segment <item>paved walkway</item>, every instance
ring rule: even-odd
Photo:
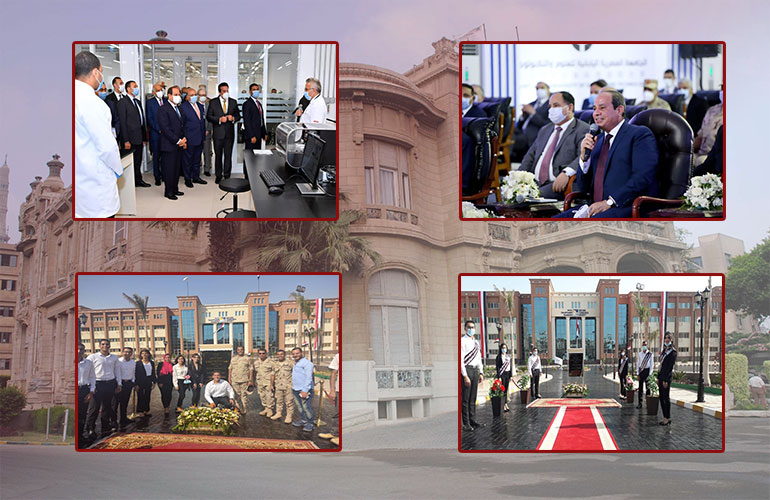
[[[704,393],[704,403],[696,403],[697,395],[696,391],[674,387],[670,388],[670,397],[673,403],[698,411],[720,418],[723,412],[722,399],[722,395],[706,393]],[[618,385],[618,380],[613,378],[611,373],[604,376],[604,378]],[[638,382],[634,380],[635,388],[638,388]]]
[[[707,415],[674,405],[671,408],[672,425],[663,427],[658,425],[662,415],[646,415],[646,409],[637,409],[634,405],[623,403],[621,408],[597,408],[620,450],[702,450],[707,449],[718,450],[722,448],[722,421]],[[491,404],[485,404],[477,409],[477,420],[488,425],[483,428],[462,434],[461,450],[535,450],[559,408],[527,408],[515,399],[510,403],[511,411],[493,419]],[[591,398],[618,398],[619,385],[605,379],[601,371],[594,369],[586,373],[583,381],[568,377],[564,371],[557,372],[552,382],[541,384],[541,396],[548,398],[561,397],[561,386],[568,381],[586,383],[589,388]]]

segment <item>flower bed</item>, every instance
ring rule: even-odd
[[[586,397],[589,393],[588,385],[570,383],[562,386],[563,392],[563,396],[568,397]]]
[[[173,431],[182,433],[186,432],[212,434],[233,435],[239,422],[239,415],[237,411],[223,408],[195,407],[191,407],[182,411],[177,418],[177,424],[173,427]]]

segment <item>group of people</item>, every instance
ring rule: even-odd
[[[121,157],[132,153],[135,186],[143,189],[152,185],[144,181],[141,170],[145,144],[149,145],[155,186],[163,184],[165,199],[176,200],[185,193],[178,186],[182,178],[186,188],[191,189],[197,184],[208,184],[201,176],[211,176],[211,157],[213,151],[215,180],[217,184],[231,176],[233,146],[236,140],[237,124],[242,123],[244,148],[248,150],[260,149],[267,136],[265,114],[261,100],[261,85],[254,83],[250,84],[247,98],[240,109],[237,99],[231,97],[228,82],[218,83],[216,98],[209,99],[205,85],[194,87],[166,86],[164,82],[154,82],[151,95],[142,104],[139,85],[133,79],[125,82],[119,77],[112,78],[112,93],[107,93],[102,66],[97,56],[87,50],[75,55],[75,183],[77,191],[76,216],[94,218],[112,217],[121,209],[116,178],[122,176]],[[295,111],[297,120],[308,123],[325,123],[327,111],[319,79],[307,78],[305,92]]]
[[[242,414],[246,414],[249,397],[256,387],[263,410],[259,413],[276,421],[285,416],[284,421],[309,432],[314,428],[313,398],[314,394],[314,364],[305,358],[301,348],[292,348],[290,360],[283,349],[277,351],[274,359],[270,359],[264,349],[259,349],[257,359],[246,356],[242,346],[238,346],[229,364],[226,381],[220,371],[213,371],[210,382],[199,355],[194,353],[189,360],[180,355],[173,361],[167,352],[157,364],[148,349],[141,349],[138,361],[134,359],[132,347],[125,347],[120,356],[110,353],[110,340],[102,339],[99,344],[99,351],[86,357],[85,344],[79,344],[78,387],[78,435],[88,443],[96,438],[96,420],[101,418],[101,435],[106,436],[118,430],[125,430],[135,419],[150,416],[150,402],[153,389],[158,386],[165,417],[169,417],[173,392],[177,391],[176,412],[184,411],[187,390],[191,392],[190,406],[206,405],[212,408],[218,407],[236,409]],[[330,365],[333,373],[329,396],[336,404],[339,363],[337,355]],[[136,391],[136,411],[133,419],[126,415],[132,391]],[[298,418],[294,420],[295,408]]]
[[[605,80],[600,79],[591,83],[589,96],[583,101],[582,109],[593,109],[593,121],[599,126],[598,137],[589,133],[589,124],[575,117],[576,101],[571,93],[564,91],[552,92],[547,82],[538,82],[536,86],[536,100],[522,106],[521,113],[513,128],[512,162],[521,162],[517,170],[528,171],[534,175],[542,197],[563,200],[571,179],[575,176],[573,190],[588,193],[591,199],[587,216],[599,218],[626,218],[631,216],[633,202],[639,195],[657,196],[656,172],[659,154],[655,137],[647,127],[630,124],[626,118],[627,100],[620,91],[609,86]],[[682,79],[673,87],[673,71],[667,70],[664,76],[666,92],[684,94],[683,115],[694,132],[693,148],[696,166],[692,176],[712,173],[722,176],[722,103],[710,106],[705,99],[695,94],[690,80]],[[464,117],[487,117],[486,112],[474,104],[484,100],[483,90],[477,85],[462,84],[462,113]],[[651,109],[671,109],[667,101],[660,97],[657,79],[644,80],[644,92],[636,104]],[[574,217],[578,208],[561,213],[558,217]]]

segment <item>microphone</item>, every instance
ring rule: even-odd
[[[592,123],[589,128],[589,132],[595,139],[599,135],[601,131],[600,131],[599,127],[596,123]],[[586,149],[582,158],[583,162],[587,162],[589,160],[592,150],[593,149]]]

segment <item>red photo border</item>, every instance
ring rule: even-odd
[[[726,153],[725,151],[726,141],[724,132],[722,141],[723,149],[722,179],[723,187],[723,216],[719,218],[638,218],[575,219],[531,218],[514,218],[508,217],[495,219],[473,218],[464,218],[462,212],[462,140],[458,141],[459,177],[460,181],[459,198],[459,218],[463,221],[542,221],[546,220],[566,222],[585,221],[639,221],[682,222],[705,221],[725,221],[727,213]],[[726,83],[727,79],[726,60],[726,41],[578,41],[574,42],[534,41],[464,41],[459,43],[459,67],[462,68],[462,46],[466,44],[473,45],[557,45],[576,44],[599,44],[603,45],[618,44],[650,45],[657,44],[717,44],[722,47],[723,91],[723,127],[726,122],[727,107],[726,102]],[[458,80],[458,107],[459,111],[458,130],[462,134],[462,74]]]
[[[563,276],[585,276],[619,278],[624,277],[648,277],[671,276],[675,277],[690,276],[720,276],[722,280],[722,302],[721,313],[722,317],[721,326],[722,330],[721,341],[722,387],[725,387],[725,311],[724,303],[726,295],[725,282],[725,274],[721,273],[459,273],[458,278],[458,298],[457,302],[458,324],[457,358],[459,363],[461,356],[460,336],[462,328],[460,321],[462,317],[461,305],[462,295],[462,277],[467,276],[479,276],[483,277],[498,276],[528,277],[540,279]],[[723,453],[725,449],[725,421],[726,417],[725,402],[725,391],[722,392],[722,416],[721,420],[722,436],[722,449],[706,450],[657,450],[653,449],[625,450],[618,449],[613,450],[513,450],[480,449],[468,450],[462,449],[461,418],[462,414],[461,383],[458,376],[457,389],[458,410],[457,417],[457,449],[459,453],[579,453]]]
[[[286,45],[335,45],[336,66],[335,91],[336,95],[335,104],[337,121],[335,125],[336,131],[336,168],[339,173],[339,147],[340,143],[339,132],[339,42],[335,41],[188,41],[150,41],[146,40],[134,41],[81,41],[77,40],[72,42],[72,77],[75,81],[74,66],[75,53],[77,44],[99,44],[103,45],[118,44],[161,45],[219,44],[263,44]],[[339,217],[339,211],[340,191],[339,182],[335,182],[335,216],[327,218],[294,218],[288,219],[276,217],[234,218],[226,219],[230,221],[288,221],[292,222],[307,221],[336,221]],[[74,221],[103,221],[108,219],[102,218],[76,218],[75,213],[75,117],[74,113],[75,107],[75,87],[73,83],[72,92],[72,155],[71,159],[72,177],[72,217]],[[168,218],[118,217],[122,220],[133,221],[220,221],[226,220],[214,217],[190,219],[182,217]]]
[[[76,309],[80,306],[78,296],[80,276],[110,275],[108,276],[123,275],[135,276],[139,275],[156,276],[164,275],[169,276],[192,276],[196,275],[209,276],[228,276],[239,275],[256,276],[305,276],[309,275],[332,276],[337,276],[338,282],[338,350],[341,359],[342,347],[342,274],[338,272],[285,272],[263,273],[239,272],[221,273],[191,272],[185,273],[167,272],[79,272],[75,274],[75,299]],[[87,453],[141,452],[170,453],[189,452],[193,453],[210,452],[220,452],[253,453],[275,452],[292,453],[298,452],[321,453],[333,453],[342,451],[342,407],[340,399],[339,403],[339,413],[337,435],[340,440],[338,448],[324,449],[300,449],[296,450],[278,449],[241,449],[219,448],[191,449],[176,450],[156,449],[83,449],[79,447],[80,436],[76,436],[75,451]],[[78,340],[76,335],[74,364],[75,388],[78,384]],[[343,379],[342,360],[340,359],[338,374],[340,386]],[[75,404],[75,418],[77,418],[79,402],[76,393]],[[77,315],[75,315],[75,332],[79,329]]]

